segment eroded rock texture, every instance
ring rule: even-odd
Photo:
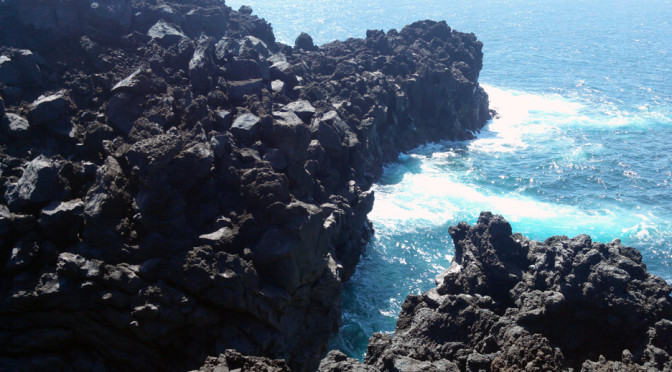
[[[485,212],[480,215],[477,225],[470,226],[463,222],[449,230],[455,244],[455,256],[450,268],[437,277],[437,287],[421,295],[408,296],[402,307],[394,335],[375,334],[369,341],[366,364],[385,371],[569,371],[672,371],[672,289],[664,280],[647,272],[641,256],[636,249],[624,246],[617,240],[607,244],[593,242],[586,234],[570,239],[563,236],[552,237],[543,242],[532,241],[519,234],[512,234],[511,226],[503,217]]]
[[[477,82],[482,60],[481,45],[472,34],[457,33],[441,22],[424,21],[391,32],[369,31],[367,37],[315,47],[304,34],[295,48],[275,42],[271,26],[244,7],[235,12],[217,0],[163,1],[159,0],[69,1],[5,0],[0,5],[0,370],[187,370],[201,366],[206,358],[233,348],[241,353],[283,359],[295,370],[316,369],[328,337],[339,325],[341,283],[350,277],[372,231],[366,217],[373,204],[371,184],[395,155],[429,140],[470,137],[489,117],[487,97]]]
[[[258,372],[289,372],[290,370],[284,360],[273,360],[268,358],[262,357],[246,356],[232,350],[228,350],[218,357],[208,357],[202,367],[197,371],[202,372],[226,372],[235,371]]]

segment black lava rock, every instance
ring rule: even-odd
[[[0,370],[186,370],[213,367],[308,371],[317,369],[330,335],[339,329],[342,285],[353,273],[372,231],[367,216],[373,205],[372,183],[381,173],[385,162],[427,141],[442,138],[466,138],[489,118],[488,99],[476,80],[481,67],[482,45],[471,35],[454,32],[443,22],[424,21],[409,26],[400,33],[367,33],[367,39],[352,39],[316,48],[308,36],[301,36],[296,49],[276,43],[270,24],[253,15],[247,6],[235,12],[219,0],[151,1],[144,0],[47,2],[40,0],[0,1],[0,82],[2,86],[0,148]],[[284,359],[286,363],[244,356]]]
[[[314,45],[312,37],[308,34],[304,32],[301,32],[295,41],[295,48],[298,49],[308,51],[312,51],[317,49],[318,48]]]
[[[570,369],[586,371],[613,371],[672,370],[670,332],[672,328],[672,288],[663,279],[648,273],[636,249],[624,246],[617,240],[607,244],[593,242],[586,234],[571,238],[556,236],[541,242],[530,240],[519,234],[511,234],[511,227],[503,217],[485,211],[473,227],[463,223],[450,229],[457,252],[450,267],[437,278],[437,287],[422,294],[408,296],[402,308],[394,335],[374,334],[369,343],[365,365],[357,367],[363,369],[372,366],[377,370],[534,371],[566,371]]]

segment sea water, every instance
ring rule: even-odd
[[[311,34],[317,44],[352,37],[364,37],[366,29],[400,29],[404,25],[420,19],[444,20],[457,31],[474,32],[484,44],[484,65],[480,80],[499,115],[472,141],[431,143],[400,156],[397,162],[388,165],[380,182],[374,186],[376,198],[371,217],[376,233],[351,280],[345,286],[343,297],[343,326],[330,345],[353,357],[362,358],[372,332],[393,332],[398,312],[406,296],[433,288],[433,278],[449,265],[454,248],[447,229],[461,221],[475,222],[480,211],[487,210],[504,215],[515,230],[537,240],[553,235],[590,234],[595,241],[607,242],[617,238],[641,251],[649,271],[672,283],[672,3],[668,0],[608,0],[578,1],[536,0],[506,1],[494,0],[412,1],[390,0],[339,0],[313,2],[308,0],[226,1],[229,6],[252,5],[255,13],[272,23],[278,41],[290,44],[302,30]]]

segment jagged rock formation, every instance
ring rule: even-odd
[[[352,358],[347,358],[347,356],[338,350],[331,350],[321,362],[318,371],[325,372],[374,372],[378,370],[372,366],[366,365],[361,363],[357,360]]]
[[[394,335],[375,334],[370,340],[365,364],[384,371],[569,371],[672,371],[672,288],[662,279],[647,272],[641,256],[636,249],[624,246],[617,240],[607,244],[593,242],[586,234],[570,239],[563,236],[552,237],[543,242],[532,241],[519,234],[513,234],[509,223],[500,216],[484,212],[473,227],[463,222],[449,230],[456,247],[452,265],[437,278],[437,287],[421,295],[409,295],[403,305]],[[343,368],[353,368],[351,363],[343,360]]]
[[[341,285],[352,273],[371,232],[366,216],[374,202],[370,185],[397,153],[438,138],[467,138],[489,118],[487,97],[477,82],[482,60],[481,45],[472,34],[457,33],[441,22],[421,21],[396,32],[368,31],[366,39],[352,39],[316,47],[303,35],[295,48],[276,43],[270,26],[245,7],[235,12],[218,0],[71,0],[67,1],[5,0],[0,6],[0,370],[185,370],[200,367],[206,358],[234,348],[242,353],[285,359],[294,370],[316,369],[328,337],[339,326]]]
[[[208,357],[202,367],[197,371],[202,372],[225,372],[234,371],[257,372],[289,372],[290,370],[284,360],[273,360],[268,358],[262,357],[246,356],[232,350],[228,350],[218,357]]]

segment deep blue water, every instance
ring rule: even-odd
[[[672,283],[672,4],[670,0],[520,1],[481,0],[430,1],[374,0],[365,1],[337,0],[316,3],[304,0],[245,1],[226,1],[235,8],[245,3],[273,24],[278,40],[291,45],[301,30],[310,33],[318,44],[337,39],[364,36],[367,28],[389,30],[422,19],[446,20],[451,27],[464,32],[474,32],[484,44],[484,67],[480,80],[491,96],[491,103],[501,114],[473,141],[429,144],[399,157],[399,161],[388,166],[380,183],[375,186],[376,202],[370,217],[377,232],[351,281],[346,284],[343,299],[343,327],[331,346],[361,359],[372,332],[393,332],[401,304],[408,293],[419,293],[433,287],[433,278],[449,265],[453,247],[447,228],[463,220],[474,223],[481,209],[503,214],[516,230],[538,240],[557,234],[573,236],[583,232],[604,243],[616,238],[640,250],[650,271]]]

